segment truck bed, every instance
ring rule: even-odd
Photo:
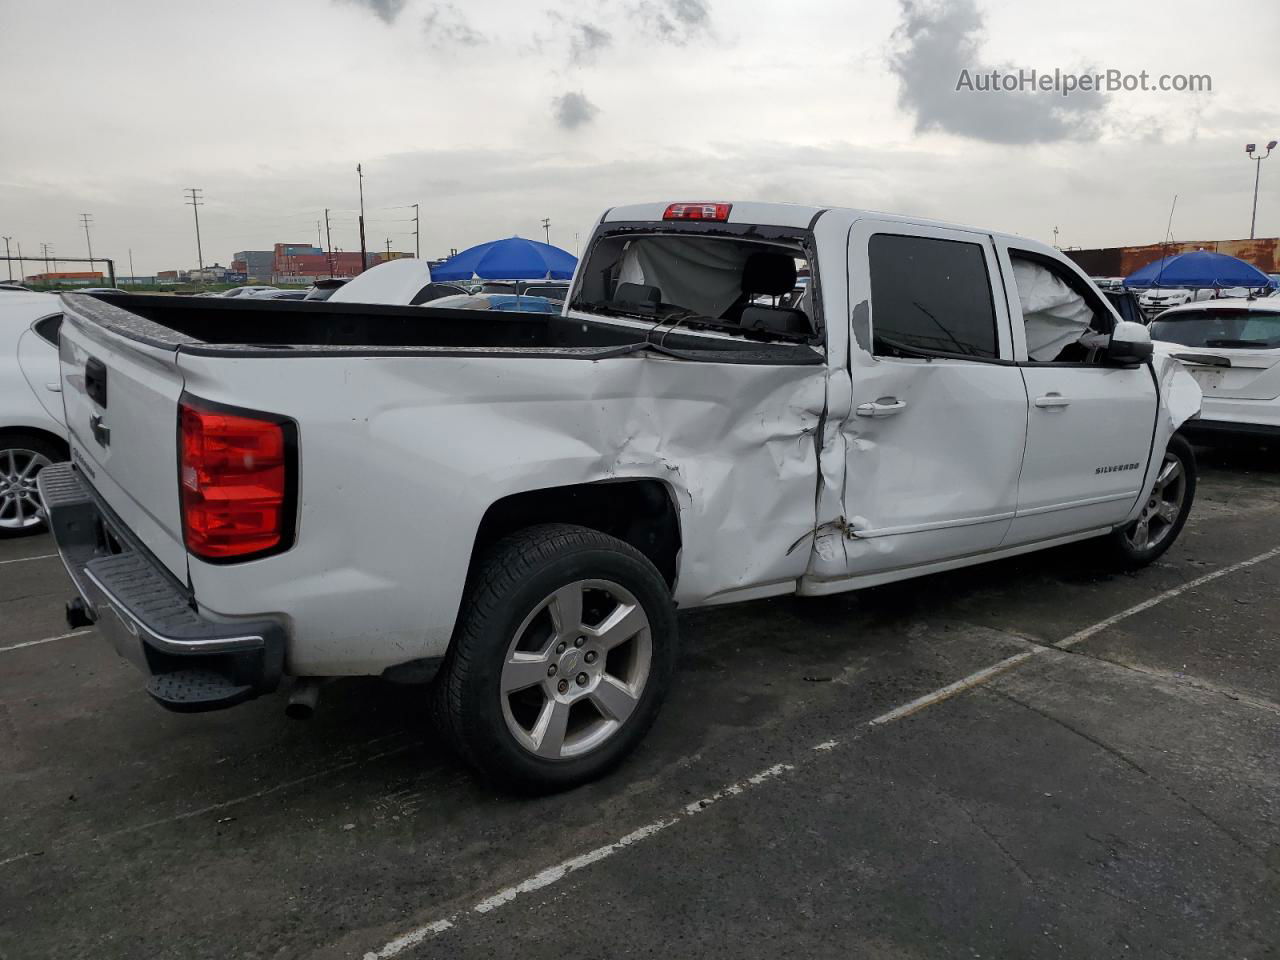
[[[692,359],[755,363],[821,363],[821,354],[806,344],[749,340],[682,330],[662,330],[661,348],[647,341],[648,332],[621,325],[545,314],[338,303],[233,299],[135,294],[89,295],[63,295],[70,312],[123,336],[156,347],[206,355],[310,355],[334,353],[460,355],[528,355],[600,359],[650,348]]]

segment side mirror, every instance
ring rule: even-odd
[[[1153,356],[1153,346],[1148,328],[1141,324],[1130,321],[1121,321],[1116,324],[1107,346],[1106,355],[1109,360],[1120,363],[1137,363],[1144,362]]]

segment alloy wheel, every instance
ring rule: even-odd
[[[1163,543],[1170,535],[1180,514],[1186,494],[1186,473],[1182,460],[1167,452],[1152,488],[1148,494],[1138,518],[1125,533],[1126,539],[1134,549],[1144,551],[1153,549]]]
[[[0,449],[0,528],[11,530],[28,529],[41,523],[44,519],[42,507],[36,485],[36,475],[52,461],[36,451],[19,448]]]
[[[517,630],[507,650],[500,676],[500,694],[506,727],[523,749],[538,757],[550,760],[570,759],[592,752],[614,736],[637,708],[648,679],[653,655],[653,639],[649,619],[635,596],[618,584],[608,580],[580,580],[563,586],[539,602]]]

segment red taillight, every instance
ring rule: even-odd
[[[688,202],[684,203],[673,203],[666,208],[663,216],[663,220],[694,220],[727,221],[732,205],[728,203],[704,202]]]
[[[293,485],[289,429],[279,419],[261,418],[246,412],[231,412],[189,401],[179,405],[180,461],[179,477],[185,544],[192,554],[212,561],[242,558],[287,546],[293,522],[289,513]]]

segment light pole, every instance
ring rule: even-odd
[[[1255,157],[1256,144],[1246,144],[1245,148],[1248,157],[1255,162],[1255,183],[1251,223],[1250,239],[1255,239],[1256,217],[1256,211],[1258,195],[1260,174],[1260,165],[1262,160],[1266,159],[1277,145],[1277,141],[1273,140],[1266,144],[1266,153]]]
[[[10,236],[5,236],[3,239],[5,243],[6,253],[6,261],[8,272],[8,278],[11,283],[13,279],[12,272],[12,262],[8,259],[10,255],[10,242],[13,238]]]

